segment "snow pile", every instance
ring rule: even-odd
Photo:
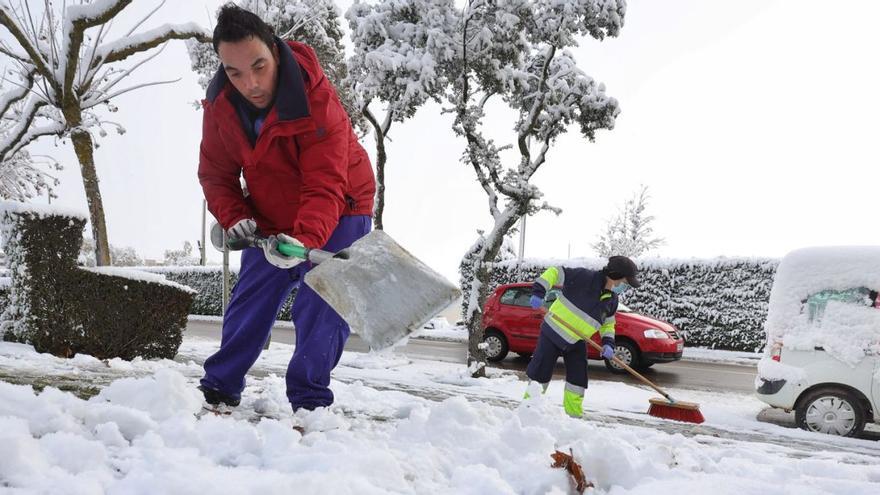
[[[586,397],[587,419],[568,419],[560,405],[564,383],[555,379],[546,393],[521,404],[525,384],[512,374],[497,370],[496,378],[468,378],[460,365],[422,361],[391,368],[348,366],[372,359],[346,352],[332,384],[337,401],[332,408],[292,414],[286,401],[283,377],[292,347],[275,345],[259,359],[240,407],[225,415],[199,411],[198,366],[170,361],[134,361],[124,365],[132,371],[150,371],[147,376],[117,379],[88,401],[50,387],[37,394],[29,387],[0,382],[0,486],[21,493],[93,493],[268,493],[460,493],[467,494],[572,493],[566,472],[550,467],[553,451],[572,452],[596,488],[595,493],[665,494],[718,492],[725,493],[874,493],[880,476],[880,451],[873,441],[834,438],[755,422],[753,418],[762,405],[751,396],[724,393],[671,390],[675,397],[700,402],[708,423],[697,427],[645,416],[650,391],[614,382],[592,381]],[[50,375],[56,367],[80,371],[79,381],[88,382],[95,359],[67,360],[36,354],[29,346],[0,344],[0,371],[19,375],[16,370],[37,368]],[[186,356],[202,359],[216,349],[216,341],[186,340],[181,349]]]
[[[785,257],[779,265],[770,297],[770,307],[765,327],[768,342],[783,342],[786,348],[806,350],[822,347],[831,355],[853,366],[863,358],[866,352],[880,353],[880,309],[876,308],[876,292],[880,287],[880,247],[827,247],[798,250]]]

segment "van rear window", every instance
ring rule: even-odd
[[[832,301],[850,304],[861,305],[871,307],[880,307],[880,303],[877,292],[866,288],[853,288],[855,289],[837,290],[825,290],[812,295],[807,298],[804,309],[807,313],[809,322],[821,320],[828,302]]]

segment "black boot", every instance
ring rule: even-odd
[[[223,394],[216,390],[201,385],[197,388],[201,390],[207,403],[213,405],[224,404],[231,407],[239,406],[240,402],[240,398],[234,398]]]

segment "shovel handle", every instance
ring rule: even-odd
[[[635,377],[645,384],[649,386],[662,395],[671,402],[675,402],[671,396],[652,382],[622,361],[615,355],[611,359],[614,363],[623,368]],[[601,354],[602,350],[602,347],[590,338],[584,336],[576,329],[566,322],[552,314],[551,316],[554,321],[562,325],[581,336],[587,343]]]
[[[287,243],[279,242],[277,245],[276,249],[282,254],[289,257],[291,256],[303,259],[309,259],[309,249],[299,245]]]
[[[347,255],[343,254],[335,254],[330,252],[317,249],[311,249],[301,246],[295,244],[279,242],[275,248],[284,256],[300,258],[316,264],[320,263],[334,257],[347,259]],[[244,239],[229,239],[226,244],[230,250],[236,251],[251,247],[258,247],[262,248],[267,239],[263,237],[258,236]]]
[[[294,244],[279,242],[276,247],[277,251],[286,256],[290,257],[290,256],[304,259],[316,264],[319,264],[333,257],[338,257],[333,253],[317,249],[311,249]],[[338,256],[343,258],[346,256]]]

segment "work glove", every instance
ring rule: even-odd
[[[295,238],[282,233],[281,234],[269,236],[263,244],[264,256],[269,263],[281,269],[289,269],[294,267],[305,260],[291,256],[287,256],[278,251],[276,246],[280,243],[294,244],[300,246],[304,245]]]
[[[536,295],[532,295],[529,300],[529,305],[530,303],[531,308],[536,309],[542,306],[543,302],[543,299]]]
[[[231,239],[247,239],[253,237],[255,234],[257,229],[257,225],[254,219],[248,218],[239,221],[227,231],[227,236]]]
[[[611,360],[614,356],[615,354],[613,345],[605,344],[604,343],[601,354],[602,358],[609,360]]]

